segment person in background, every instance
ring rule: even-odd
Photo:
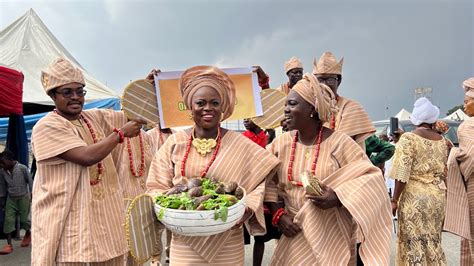
[[[275,89],[288,95],[291,89],[298,81],[302,79],[303,75],[303,65],[300,59],[294,56],[284,63],[284,70],[288,78],[288,82],[285,82]],[[257,66],[256,71],[259,81],[259,85],[262,89],[266,89],[270,88],[269,81],[269,76],[265,73],[261,67]],[[270,138],[272,131],[275,137],[276,135],[276,130],[268,130],[270,134],[268,143],[272,142],[274,138]],[[285,122],[281,120],[282,131],[284,132],[286,131]]]
[[[272,143],[276,136],[276,134],[275,129],[266,129],[265,131],[268,141],[267,140],[267,145],[271,143]]]
[[[384,174],[385,180],[390,198],[392,198],[394,189],[395,189],[395,182],[389,175],[393,160],[393,155],[391,158],[384,163]],[[404,132],[403,130],[399,128],[398,130],[391,134],[389,138],[387,135],[382,135],[384,139],[385,140],[390,142],[395,148],[396,150],[396,145],[398,142],[401,136]]]
[[[0,170],[0,209],[5,208],[5,213],[4,232],[7,236],[7,245],[0,250],[0,254],[3,255],[9,254],[13,252],[12,239],[12,232],[15,231],[15,227],[17,215],[20,217],[20,227],[26,231],[25,235],[21,243],[21,247],[29,247],[31,240],[31,234],[30,229],[31,223],[29,218],[32,188],[33,182],[28,169],[26,166],[16,161],[13,153],[9,150],[5,149],[0,155],[0,166],[3,170]]]
[[[444,226],[444,230],[454,233],[462,237],[460,257],[460,265],[474,265],[474,166],[474,76],[462,82],[465,93],[464,100],[464,110],[468,117],[459,127],[457,132],[459,143],[459,148],[453,147],[448,160],[447,197],[447,205],[446,218]]]
[[[265,243],[273,239],[279,239],[281,235],[277,228],[273,227],[271,224],[272,215],[270,213],[267,207],[264,202],[264,210],[265,222],[267,231],[265,235],[261,236],[254,236],[253,259],[253,265],[256,266],[262,264],[263,257],[265,249]],[[251,140],[255,143],[263,148],[265,148],[267,144],[267,136],[263,130],[259,127],[250,119],[244,119],[244,124],[246,131],[242,134]],[[250,238],[248,231],[244,227],[244,242],[246,245],[251,243]]]
[[[162,129],[160,124],[158,123],[151,129],[146,132],[147,138],[151,144],[152,156],[152,160],[154,156],[164,144],[169,137],[174,133],[170,128],[166,128]],[[166,258],[165,262],[169,264],[170,254],[170,249],[172,234],[171,230],[165,229],[163,232],[167,241],[162,243],[163,248],[165,251]],[[146,80],[155,86],[154,76],[159,74],[162,71],[159,69],[152,69],[148,75],[147,74]],[[157,254],[152,257],[151,262],[151,266],[160,265],[161,258],[161,254]]]
[[[367,155],[373,164],[381,169],[384,174],[384,163],[390,159],[393,155],[395,150],[395,146],[394,146],[387,141],[384,141],[375,135],[373,135],[365,140],[366,152]]]
[[[448,148],[445,139],[434,130],[434,124],[439,116],[439,108],[435,106],[426,98],[422,97],[415,102],[413,111],[410,117],[411,122],[417,127],[411,132],[404,133],[397,144],[390,175],[395,181],[395,188],[392,200],[392,209],[393,215],[397,214],[398,220],[396,265],[446,265],[446,259],[441,243],[443,224],[445,216],[446,198],[446,167]]]
[[[250,119],[249,120],[248,118],[243,120],[244,126],[246,129],[246,131],[242,133],[243,135],[251,140],[263,148],[265,148],[267,144],[268,140],[267,135],[266,135],[264,130],[263,130],[258,126]]]
[[[293,87],[298,81],[302,79],[303,75],[303,65],[300,59],[296,57],[292,56],[286,63],[285,61],[284,68],[285,72],[288,78],[288,82],[286,82],[282,84],[278,87],[276,89],[286,94],[287,95]]]
[[[341,96],[338,89],[342,81],[342,75],[343,57],[338,63],[335,57],[331,52],[324,52],[318,61],[314,60],[314,66],[313,73],[317,78],[319,82],[330,87],[336,97],[338,112],[331,117],[330,121],[325,124],[325,126],[337,131],[345,133],[352,138],[365,150],[365,141],[369,136],[373,135],[376,131],[369,116],[362,106],[357,102],[351,99]]]
[[[380,140],[388,142],[390,142],[390,140],[386,133],[380,133],[382,134],[378,134],[380,135],[378,136]]]

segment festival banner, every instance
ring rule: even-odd
[[[161,128],[167,128],[187,126],[192,126],[194,122],[191,117],[190,110],[187,110],[179,89],[179,80],[183,71],[173,71],[169,72],[161,72],[155,76],[155,83],[158,108],[160,119],[160,124]],[[222,70],[229,75],[235,86],[236,92],[236,104],[232,116],[226,120],[231,121],[264,115],[263,114],[260,92],[257,75],[252,70],[252,68],[229,68]]]

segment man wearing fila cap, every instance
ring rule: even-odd
[[[285,72],[288,77],[288,82],[282,84],[276,89],[278,90],[285,93],[287,95],[292,87],[300,80],[302,79],[303,75],[303,65],[300,59],[296,57],[292,56],[286,63],[285,61],[284,68]]]
[[[45,91],[54,101],[56,108],[53,112],[49,113],[36,124],[32,133],[32,149],[37,161],[37,172],[33,188],[32,213],[32,265],[86,265],[90,263],[97,265],[123,265],[127,248],[125,238],[123,200],[114,163],[110,153],[124,138],[137,136],[144,121],[127,121],[123,113],[110,110],[82,110],[86,95],[85,82],[82,72],[65,59],[59,58],[42,72],[41,79]]]
[[[324,52],[318,61],[314,60],[314,66],[313,73],[317,78],[319,82],[329,86],[336,96],[337,101],[338,113],[332,117],[331,121],[325,125],[335,130],[344,132],[352,138],[365,150],[365,140],[376,132],[367,113],[359,103],[351,99],[343,97],[337,92],[342,80],[342,74],[343,58],[338,62],[335,57],[331,52]]]

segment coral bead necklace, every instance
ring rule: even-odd
[[[298,186],[303,186],[302,182],[300,181],[295,181],[294,182],[292,173],[293,171],[293,165],[295,157],[296,145],[298,141],[299,137],[298,130],[295,134],[291,147],[290,160],[287,171],[288,173],[288,181],[292,184]],[[323,127],[321,123],[318,135],[315,142],[316,148],[314,157],[311,168],[311,172],[314,176],[316,169],[316,167],[319,155],[322,138]]]
[[[138,134],[139,140],[139,144],[141,160],[140,165],[138,172],[135,169],[134,163],[133,160],[133,155],[130,138],[126,138],[127,144],[127,148],[129,159],[130,170],[133,176],[138,178],[139,177],[143,176],[145,171],[145,154],[143,142],[143,137],[141,131],[139,135]]]
[[[336,124],[335,117],[336,115],[334,114],[331,116],[330,127],[333,130],[335,130]],[[339,100],[339,97],[340,96],[336,95],[336,104]]]

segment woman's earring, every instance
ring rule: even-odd
[[[193,116],[192,113],[189,113],[189,119],[192,120],[193,120]]]
[[[311,113],[310,116],[312,119],[314,117],[313,113]]]

